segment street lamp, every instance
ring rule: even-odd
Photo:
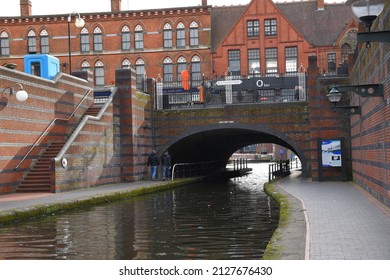
[[[369,97],[383,97],[384,95],[383,88],[383,84],[368,84],[364,85],[344,86],[337,86],[333,85],[327,96],[330,102],[336,105],[340,101],[342,96],[342,92],[353,92],[360,96],[368,98]],[[344,109],[349,110],[348,113],[351,114],[361,114],[361,110],[360,106],[334,106],[333,109]]]
[[[22,85],[20,83],[16,83],[20,88],[20,90],[16,91],[16,95],[15,93],[16,98],[18,101],[23,102],[27,100],[28,98],[28,93],[24,90]],[[15,91],[12,87],[7,87],[3,89],[2,93],[6,93],[6,90],[8,90],[8,94],[13,95]]]
[[[390,43],[390,30],[371,32],[371,28],[373,23],[381,12],[383,11],[386,0],[349,0],[345,3],[351,6],[352,10],[355,15],[365,24],[365,28],[364,32],[357,33],[357,42],[368,42],[366,47],[370,47],[370,42],[385,42]]]
[[[84,27],[85,23],[85,21],[81,18],[79,13],[74,11],[68,15],[68,46],[69,56],[68,54],[69,62],[69,73],[70,75],[72,71],[71,54],[71,45],[70,30],[70,26],[71,18],[72,14],[77,14],[77,16],[75,20],[75,25],[77,28],[81,28]]]

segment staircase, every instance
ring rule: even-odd
[[[50,192],[51,178],[51,169],[50,165],[51,159],[56,157],[66,143],[66,140],[62,141],[52,142],[43,153],[32,168],[28,173],[24,180],[19,186],[15,192]],[[95,107],[90,107],[86,112],[84,116],[88,115],[95,116],[98,114],[101,108]],[[74,132],[72,131],[69,135],[70,135]],[[79,120],[81,121],[84,117]]]

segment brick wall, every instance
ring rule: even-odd
[[[360,105],[362,110],[362,117],[351,119],[352,157],[353,177],[355,181],[385,205],[390,206],[390,139],[390,105],[390,43],[371,43],[371,48],[365,48],[365,44],[361,43],[358,56],[355,63],[350,79],[350,84],[363,84],[382,83],[384,86],[384,98],[378,97],[365,98],[356,96],[352,101],[354,105]],[[377,20],[373,27],[373,31],[386,30],[390,30],[390,4],[387,2],[385,9]]]
[[[350,133],[349,116],[342,110],[332,110],[333,105],[328,99],[327,95],[333,84],[340,85],[347,83],[346,78],[325,77],[321,75],[318,66],[316,56],[309,56],[309,67],[307,70],[308,75],[307,84],[309,98],[308,99],[310,111],[310,147],[311,155],[310,157],[312,169],[312,179],[316,181],[331,180],[346,180],[351,179]],[[322,167],[322,161],[321,140],[334,140],[339,139],[343,141],[342,154],[342,167]]]
[[[116,90],[111,103],[102,115],[100,119],[90,118],[78,134],[64,155],[51,163],[53,170],[52,187],[54,192],[60,192],[89,187],[105,184],[140,180],[144,178],[147,172],[146,163],[147,156],[149,152],[150,130],[145,129],[145,123],[149,122],[151,101],[149,94],[137,92],[135,88],[135,71],[130,69],[116,70]],[[61,163],[63,157],[68,161],[68,165],[64,168]]]
[[[74,126],[80,117],[91,104],[93,99],[93,94],[91,91],[91,85],[87,80],[59,73],[53,80],[49,80],[26,74],[22,72],[2,67],[0,67],[0,87],[1,91],[0,114],[0,194],[15,192],[15,190],[31,167],[32,163],[37,159],[39,154],[53,141],[63,140],[68,133]],[[78,104],[89,91],[87,98],[69,121],[64,121],[58,120],[52,128],[41,139],[38,144],[21,164],[17,169],[15,169],[24,156],[53,120],[57,118],[62,119],[67,119],[72,113]],[[16,100],[15,95],[11,96],[4,92],[10,91],[6,87],[12,87],[16,90],[19,90],[17,83],[20,83],[29,94],[28,100],[22,103]]]

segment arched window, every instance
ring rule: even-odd
[[[36,33],[32,30],[31,29],[28,33],[27,39],[28,49],[28,53],[36,53],[37,51],[37,44]]]
[[[181,81],[182,77],[181,78],[181,73],[182,71],[187,69],[187,64],[186,59],[182,56],[178,58],[177,63],[177,80],[180,81]]]
[[[185,27],[183,23],[181,22],[177,25],[176,32],[176,47],[179,48],[184,48],[186,45],[186,40]]]
[[[167,22],[164,26],[163,35],[163,47],[166,48],[172,48],[173,44],[173,39],[172,28],[170,24],[168,23]]]
[[[98,27],[97,26],[94,30],[93,38],[94,46],[94,51],[99,52],[103,51],[103,39],[102,30]]]
[[[89,52],[90,50],[90,38],[88,29],[84,28],[82,28],[80,36],[81,52]]]
[[[164,59],[163,66],[163,80],[168,82],[172,82],[173,80],[173,63],[171,58],[168,57]]]
[[[81,65],[81,70],[83,71],[87,71],[91,70],[91,66],[90,66],[89,62],[85,61],[83,61]]]
[[[200,56],[195,55],[191,60],[191,80],[194,81],[200,81],[202,80],[201,65],[201,61],[199,57]]]
[[[98,86],[103,86],[105,85],[104,76],[104,65],[102,61],[98,60],[95,64],[94,74],[95,78],[95,85]]]
[[[135,39],[134,45],[135,43],[135,49],[138,50],[143,50],[144,46],[143,29],[141,25],[137,25],[135,28]]]
[[[191,47],[195,47],[199,46],[199,27],[197,23],[198,22],[193,21],[190,25],[190,45]]]
[[[353,53],[352,48],[349,44],[345,43],[344,43],[341,48],[341,52],[342,60],[343,63],[347,63],[348,62],[348,58],[349,54]]]
[[[129,59],[125,59],[123,60],[121,66],[122,64],[122,69],[130,69],[131,65],[131,63]]]
[[[49,36],[47,31],[46,30],[42,30],[40,33],[40,50],[42,54],[48,54],[49,52]]]
[[[9,36],[7,32],[3,31],[0,35],[0,55],[3,56],[9,56]]]
[[[131,49],[130,34],[130,30],[128,26],[124,26],[121,31],[122,46],[122,50],[129,50]]]
[[[144,60],[140,58],[136,62],[136,88],[139,89],[143,89],[143,82],[146,75],[145,69],[145,65]]]

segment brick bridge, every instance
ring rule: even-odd
[[[310,172],[310,161],[306,160],[310,157],[310,134],[308,108],[308,102],[294,102],[290,103],[257,104],[245,105],[226,105],[221,108],[183,109],[156,111],[154,115],[154,124],[156,143],[159,154],[168,149],[172,157],[173,162],[202,162],[217,161],[225,165],[232,154],[239,149],[252,144],[261,143],[274,143],[285,147],[297,154],[302,163],[302,172],[307,176]]]

